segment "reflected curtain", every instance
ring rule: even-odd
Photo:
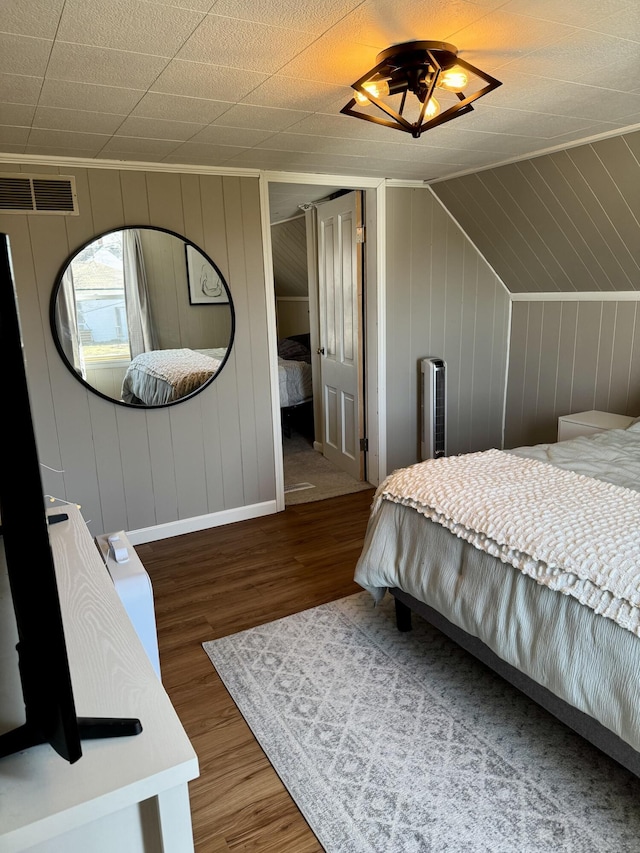
[[[140,233],[138,229],[124,229],[123,234],[123,266],[125,301],[131,358],[142,353],[158,348],[152,321],[148,286]]]
[[[58,339],[67,359],[74,369],[82,378],[86,380],[86,373],[79,333],[74,281],[71,264],[63,275],[56,301],[56,323],[59,333]]]

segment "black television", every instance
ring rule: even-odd
[[[65,520],[65,513],[47,515],[40,471],[40,464],[32,417],[17,298],[15,290],[8,235],[0,233],[0,361],[3,365],[5,410],[3,421],[4,447],[17,464],[17,470],[10,477],[6,463],[0,481],[0,530],[4,546],[6,565],[18,636],[17,659],[24,704],[25,723],[0,735],[0,758],[39,744],[49,743],[57,753],[72,764],[82,756],[81,739],[136,734],[142,730],[140,720],[128,718],[81,718],[76,713],[53,556],[49,539],[49,523]]]

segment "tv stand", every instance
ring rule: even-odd
[[[78,717],[77,721],[81,740],[130,736],[136,735],[142,732],[142,726],[140,720],[136,718],[116,718]],[[26,723],[0,735],[0,758],[43,744],[47,742],[36,727]]]
[[[0,799],[3,808],[0,823],[0,851],[7,853],[27,850],[31,853],[108,853],[121,849],[143,853],[189,853],[193,848],[188,782],[198,776],[198,760],[185,732],[123,606],[80,512],[72,505],[64,508],[69,518],[49,527],[76,708],[95,717],[81,717],[82,757],[72,765],[59,756],[48,743],[33,745],[34,732],[26,730],[16,648],[17,640],[12,602],[0,545],[0,680],[0,740],[17,748],[0,759]]]

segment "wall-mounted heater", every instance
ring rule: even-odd
[[[421,377],[421,460],[446,456],[446,364],[442,359],[435,357],[428,357],[421,360],[420,365]]]

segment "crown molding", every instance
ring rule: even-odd
[[[599,292],[595,291],[585,292],[548,292],[526,293],[510,293],[511,302],[611,302],[640,301],[640,290],[638,291],[605,291]]]
[[[4,163],[40,166],[48,166],[68,168],[82,168],[124,170],[190,174],[199,174],[258,178],[261,170],[253,169],[229,168],[222,166],[217,167],[175,163],[168,163],[153,161],[134,161],[101,159],[78,157],[57,157],[38,155],[0,153],[0,163]]]

